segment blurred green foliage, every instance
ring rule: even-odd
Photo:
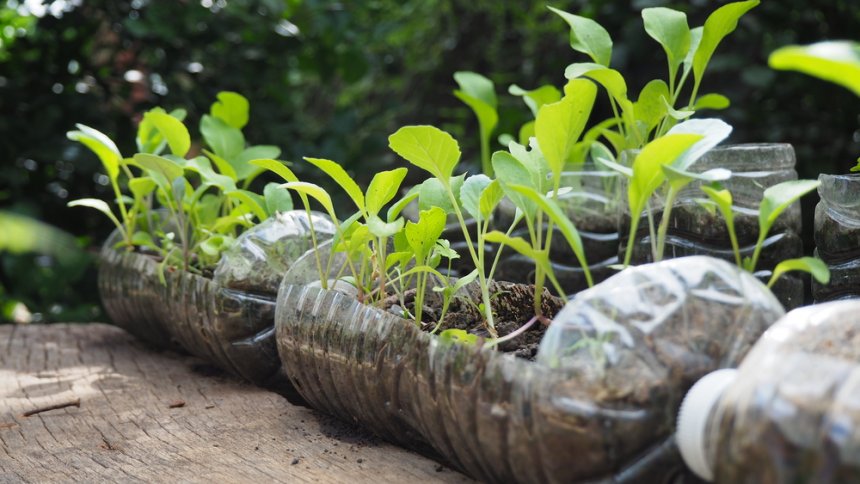
[[[0,9],[0,208],[29,215],[94,242],[104,239],[111,227],[96,214],[64,208],[68,199],[87,197],[109,198],[109,188],[96,158],[63,136],[78,121],[111,135],[125,152],[133,151],[135,124],[142,112],[154,106],[189,108],[189,122],[195,125],[217,91],[230,90],[245,94],[255,108],[246,134],[250,143],[283,146],[285,159],[298,160],[303,154],[340,160],[360,181],[396,162],[386,147],[386,137],[404,123],[433,123],[464,140],[465,160],[476,164],[479,152],[476,120],[453,95],[453,72],[466,69],[488,75],[499,88],[500,133],[513,132],[527,116],[527,108],[505,91],[512,82],[529,89],[545,83],[562,84],[564,66],[584,58],[569,49],[567,25],[546,10],[544,2],[500,2],[493,0],[371,0],[351,2],[326,0],[48,0],[41,3],[6,0]],[[737,31],[717,51],[701,90],[728,94],[733,106],[721,114],[735,129],[730,142],[791,142],[796,148],[802,177],[848,170],[860,149],[858,101],[851,93],[796,74],[769,70],[766,56],[781,45],[810,43],[822,39],[856,38],[860,21],[860,4],[854,0],[764,2],[742,20]],[[551,5],[598,19],[615,38],[613,66],[624,72],[633,92],[664,70],[663,50],[643,32],[640,11],[644,7],[667,6],[688,12],[691,25],[700,25],[708,12],[727,1],[603,0],[557,0]],[[65,275],[57,264],[49,277],[22,262],[29,256],[0,255],[0,275],[12,297],[24,300],[53,320],[48,309],[68,287],[72,275],[79,278],[67,302],[78,300],[87,306],[98,300],[93,271]],[[603,119],[609,114],[596,112],[593,119]]]

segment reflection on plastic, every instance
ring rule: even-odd
[[[860,175],[820,175],[821,184],[818,189],[820,200],[815,211],[815,232],[816,254],[827,264],[831,272],[831,281],[826,287],[813,280],[813,294],[817,302],[860,297],[860,195]]]

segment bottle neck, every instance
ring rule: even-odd
[[[737,377],[737,369],[722,369],[709,373],[702,378],[687,392],[680,409],[676,433],[676,441],[685,464],[699,477],[709,482],[714,481],[714,453],[709,444],[710,440],[708,433],[710,429],[709,422],[725,389],[733,383]]]

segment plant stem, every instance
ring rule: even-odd
[[[753,273],[757,264],[767,232],[763,230],[761,230],[757,241],[755,247],[750,263],[749,267],[747,268],[748,272]]]
[[[489,136],[484,136],[482,132],[480,138],[481,151],[481,155],[482,169],[483,173],[489,177],[493,177],[494,175],[490,157]]]
[[[641,215],[641,211],[633,217],[631,212],[631,222],[630,231],[628,237],[627,246],[625,252],[625,256],[623,264],[625,268],[629,267],[632,256],[632,252],[634,243],[635,235],[638,229],[639,221]]]
[[[666,199],[662,216],[657,235],[657,242],[655,262],[659,262],[663,259],[666,239],[671,211],[676,197],[679,191],[675,186],[670,184]]]
[[[737,238],[736,232],[733,221],[733,215],[731,212],[731,206],[728,213],[724,215],[732,247],[735,257],[736,263],[739,268],[742,268],[742,262],[739,245]]]
[[[646,204],[646,212],[648,220],[649,228],[649,237],[651,248],[652,256],[652,260],[656,255],[657,246],[656,241],[656,233],[654,221],[653,211],[650,205],[650,200]]]

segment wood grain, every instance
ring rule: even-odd
[[[145,348],[124,331],[102,324],[35,326],[0,326],[0,482],[310,482],[464,482],[468,478],[431,460],[383,442],[355,428],[290,403],[278,395],[238,381],[197,359],[168,352],[158,353]],[[68,404],[80,398],[80,407],[67,406],[22,417],[25,412]]]

